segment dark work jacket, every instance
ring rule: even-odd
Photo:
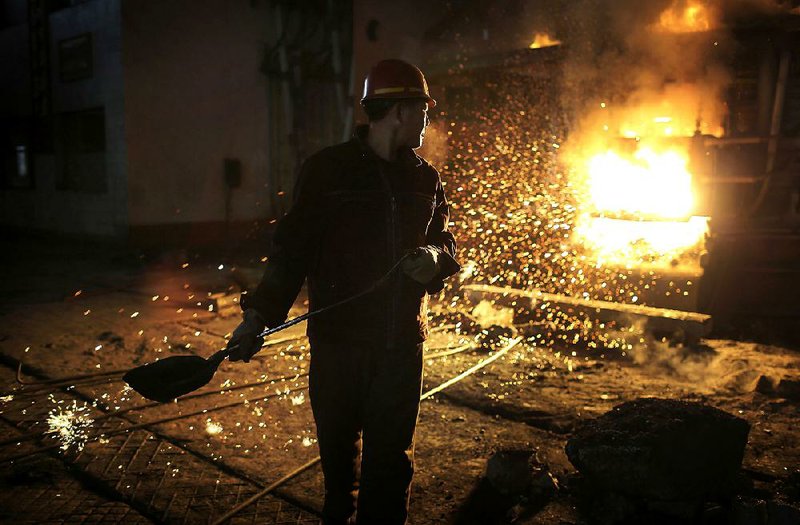
[[[427,336],[427,293],[435,293],[443,289],[443,280],[461,269],[454,258],[456,246],[453,235],[448,231],[449,209],[438,172],[409,148],[396,162],[387,162],[376,155],[365,143],[367,127],[361,126],[351,141],[324,149],[307,159],[298,178],[291,211],[279,221],[273,239],[273,246],[263,278],[256,290],[243,296],[242,308],[256,308],[270,328],[283,323],[304,281],[308,279],[309,311],[328,306],[365,290],[387,273],[403,254],[416,247],[431,245],[440,250],[440,272],[426,287],[397,270],[391,280],[375,291],[350,303],[332,309],[310,319],[307,331],[311,340],[340,341],[367,338],[384,342],[389,346],[422,342]]]

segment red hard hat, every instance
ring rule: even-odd
[[[407,99],[420,98],[426,100],[432,109],[436,105],[436,101],[430,97],[427,83],[423,74],[416,66],[398,59],[387,59],[379,62],[371,69],[364,82],[363,95],[361,101],[362,105],[366,100],[385,99]]]

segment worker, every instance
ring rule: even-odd
[[[283,323],[306,278],[310,311],[329,306],[370,288],[400,261],[399,268],[377,290],[309,319],[310,365],[310,396],[325,483],[324,524],[405,524],[413,471],[413,443],[421,390],[423,342],[427,334],[427,295],[443,290],[443,280],[460,270],[455,258],[455,237],[448,231],[449,209],[438,171],[413,152],[422,145],[429,119],[426,112],[435,105],[422,72],[412,64],[394,59],[377,62],[365,79],[362,104],[370,124],[357,127],[353,140],[321,150],[306,160],[300,171],[291,209],[277,224],[264,275],[255,292],[242,294],[243,319],[229,341],[230,361],[248,361],[261,347],[260,331]]]

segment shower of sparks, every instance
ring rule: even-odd
[[[664,279],[671,264],[654,268],[653,264],[640,267],[636,259],[638,253],[629,254],[630,265],[599,264],[598,250],[585,240],[587,204],[584,188],[576,185],[572,167],[560,147],[567,142],[569,125],[557,90],[552,89],[552,79],[526,77],[493,69],[490,74],[472,73],[469,82],[476,87],[469,96],[448,101],[448,111],[439,115],[425,148],[431,153],[446,151],[438,163],[451,205],[451,228],[459,243],[458,260],[469,261],[458,280],[470,284],[487,284],[547,292],[589,300],[611,301],[632,304],[647,304],[659,282],[667,295],[677,294],[680,283]],[[564,309],[552,304],[542,304],[528,312],[537,328],[531,344],[560,347],[580,346],[598,350],[627,347],[614,323],[602,323],[589,313]],[[472,307],[458,291],[458,283],[452,280],[446,284],[453,293],[450,309],[469,311]],[[689,218],[684,226],[701,237],[705,224]],[[692,264],[693,251],[675,262]],[[455,67],[450,74],[456,78],[464,74]],[[615,260],[608,253],[602,253],[604,262]],[[453,78],[456,85],[465,79]],[[666,126],[661,118],[657,125]]]
[[[70,447],[75,446],[78,451],[82,450],[89,438],[89,430],[93,423],[93,419],[88,416],[89,407],[85,405],[79,407],[76,400],[66,407],[60,406],[53,409],[49,414],[47,421],[48,427],[47,434],[52,434],[54,438],[61,442],[60,447],[62,451],[67,451]]]

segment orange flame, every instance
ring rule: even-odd
[[[671,32],[676,33],[684,33],[708,31],[714,28],[713,15],[710,9],[700,1],[696,0],[675,0],[670,8],[661,13],[659,20],[655,27],[657,31]]]
[[[540,33],[536,32],[533,42],[529,45],[529,49],[536,49],[555,46],[561,44],[561,41],[550,37],[547,33]]]
[[[700,247],[707,232],[708,217],[694,216],[695,198],[691,174],[688,169],[688,153],[674,146],[669,149],[661,150],[643,145],[632,154],[624,154],[609,149],[589,156],[579,173],[583,178],[577,185],[582,193],[579,215],[574,231],[577,241],[591,251],[599,264],[610,263],[628,266],[637,265],[643,261],[666,264]]]
[[[687,217],[694,208],[694,198],[692,190],[692,178],[687,169],[688,158],[676,151],[657,152],[647,146],[635,152],[631,158],[625,158],[610,150],[590,158],[588,166],[588,182],[590,201],[595,211],[653,216],[663,219],[675,219]]]

